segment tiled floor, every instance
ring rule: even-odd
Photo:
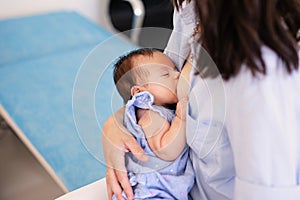
[[[0,200],[51,200],[63,194],[63,192],[56,184],[48,174],[37,161],[23,144],[16,136],[7,126],[0,118]]]

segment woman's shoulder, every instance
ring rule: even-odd
[[[289,74],[285,68],[285,64],[279,56],[271,49],[265,46],[264,45],[261,49],[262,57],[265,63],[266,70],[266,74],[256,73],[254,76],[252,73],[246,66],[244,63],[239,72],[236,76],[231,78],[230,80],[225,82],[225,85],[227,85],[227,88],[234,88],[238,89],[238,88],[242,89],[244,87],[257,87],[262,86],[271,82],[276,82],[276,80],[294,79],[298,79],[297,76],[299,77],[300,71],[300,69],[294,71],[293,73]],[[298,53],[300,59],[300,50]],[[281,84],[285,84],[284,80]],[[239,85],[239,87],[233,87],[236,86]]]
[[[300,69],[296,70],[289,74],[285,68],[285,64],[278,56],[274,51],[266,47],[262,47],[262,55],[265,62],[266,68],[266,74],[257,74],[253,76],[252,72],[245,67],[247,66],[243,66],[237,76],[233,77],[229,80],[224,82],[226,93],[227,99],[231,109],[238,104],[245,107],[252,106],[252,108],[258,108],[266,103],[276,103],[278,105],[290,104],[289,100],[292,100],[297,97],[300,101],[300,95],[296,95],[295,92],[300,90]]]

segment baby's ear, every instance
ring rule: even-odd
[[[138,93],[141,92],[145,91],[145,88],[141,86],[136,86],[136,85],[132,87],[131,90],[131,96],[133,96]]]

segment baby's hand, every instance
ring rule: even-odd
[[[185,98],[181,98],[177,104],[176,111],[176,116],[180,118],[181,120],[185,121],[186,119],[186,114],[188,99],[187,97],[183,97]]]
[[[189,89],[190,75],[192,69],[192,65],[191,63],[187,61],[182,70],[178,81],[177,88],[177,94],[178,100],[179,100],[188,96]]]
[[[181,74],[181,76],[179,78],[177,86],[177,95],[179,102],[182,98],[186,98],[188,95],[189,88],[189,84],[187,78],[185,77]]]

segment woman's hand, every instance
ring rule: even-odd
[[[113,194],[115,194],[118,200],[123,200],[122,193],[123,189],[129,200],[130,199],[133,199],[133,192],[130,184],[128,179],[127,172],[125,166],[125,152],[131,152],[139,161],[145,161],[149,158],[145,154],[143,150],[138,144],[135,139],[127,130],[123,125],[124,108],[122,108],[113,115],[107,119],[108,120],[104,123],[102,135],[102,140],[104,155],[106,163],[107,171],[106,176],[107,190],[109,199],[111,199]]]

